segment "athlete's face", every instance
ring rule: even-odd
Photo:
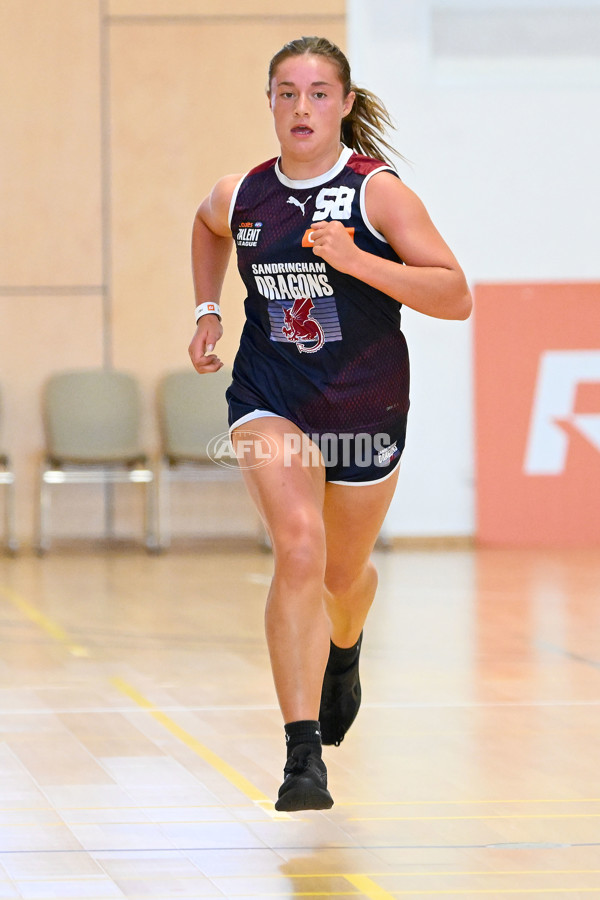
[[[336,65],[323,56],[307,54],[287,58],[278,67],[271,82],[269,100],[274,119],[276,133],[282,149],[282,161],[288,158],[306,162],[321,160],[332,157],[331,166],[339,156],[341,121],[350,111],[355,97],[354,91],[345,96]]]

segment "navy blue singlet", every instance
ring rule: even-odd
[[[400,304],[389,296],[333,268],[313,253],[311,246],[311,223],[337,219],[350,231],[358,247],[383,258],[401,262],[394,250],[369,222],[365,211],[365,188],[369,179],[383,171],[394,172],[386,163],[356,154],[346,146],[333,169],[314,179],[299,181],[285,177],[275,158],[253,169],[240,182],[232,198],[230,223],[237,250],[238,268],[248,293],[245,302],[246,320],[234,364],[232,384],[227,392],[230,425],[255,409],[271,412],[290,420],[317,442],[322,434],[388,435],[389,444],[379,444],[371,465],[332,466],[328,480],[363,483],[385,477],[398,461],[403,449],[409,400],[409,367],[406,343],[400,328]]]

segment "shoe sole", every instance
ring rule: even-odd
[[[318,788],[310,778],[298,778],[293,786],[276,801],[274,810],[289,812],[307,810],[319,810],[332,808],[334,802],[328,790],[324,788]]]

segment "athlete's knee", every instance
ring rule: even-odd
[[[322,519],[315,511],[299,510],[291,510],[283,522],[273,529],[271,535],[276,571],[284,569],[299,578],[308,571],[312,573],[319,572],[322,579],[325,565],[325,532]]]
[[[341,598],[354,593],[358,587],[362,593],[372,592],[374,596],[377,583],[377,572],[374,565],[370,560],[365,564],[358,566],[354,565],[352,560],[339,559],[335,561],[328,560],[325,573],[325,586],[332,598]]]

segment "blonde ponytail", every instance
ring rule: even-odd
[[[386,162],[390,162],[389,155],[401,156],[385,138],[387,130],[395,127],[385,106],[379,98],[369,90],[352,85],[351,90],[355,92],[355,100],[351,112],[343,119],[341,133],[342,141],[358,153],[367,156],[378,158]]]

